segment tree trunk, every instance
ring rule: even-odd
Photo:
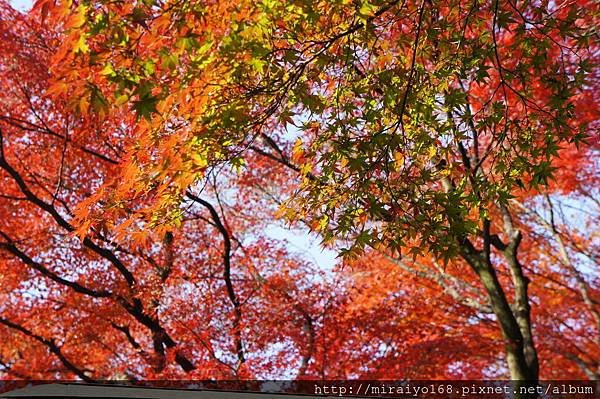
[[[504,291],[498,279],[496,272],[491,263],[488,250],[479,251],[466,239],[461,245],[461,255],[477,274],[488,295],[491,307],[498,320],[505,344],[507,366],[516,391],[514,398],[535,398],[538,394],[520,393],[521,389],[537,386],[539,376],[539,368],[537,355],[532,336],[530,318],[530,310],[527,293],[527,280],[523,275],[521,266],[516,259],[516,248],[518,240],[512,249],[509,245],[505,246],[503,253],[509,264],[515,287],[515,304],[512,309],[509,304]]]

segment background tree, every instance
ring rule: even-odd
[[[533,380],[542,377],[598,377],[597,238],[592,227],[597,223],[597,139],[590,134],[597,125],[594,25],[588,3],[419,2],[214,2],[38,2],[30,15],[19,15],[2,2],[2,80],[0,236],[4,305],[0,319],[7,342],[1,358],[6,375],[43,378],[71,374],[81,378],[152,377],[235,378],[270,376],[411,378],[502,377]],[[323,272],[263,233],[277,215],[310,227],[346,257],[333,272]]]

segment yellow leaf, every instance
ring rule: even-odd
[[[429,150],[428,154],[430,158],[433,158],[437,153],[437,148],[435,146],[431,146],[430,148],[429,146]]]
[[[125,94],[122,94],[115,98],[115,104],[116,106],[120,106],[124,104],[128,101],[129,97]]]
[[[322,217],[321,217],[318,223],[318,229],[319,231],[323,231],[328,225],[329,221],[329,217],[326,215]]]
[[[194,163],[197,167],[203,168],[207,166],[208,164],[206,157],[199,153],[196,153],[192,154],[192,159]]]
[[[89,47],[87,44],[86,39],[84,35],[81,35],[75,44],[73,49],[74,53],[81,53],[85,54],[85,53],[89,52]]]
[[[115,72],[112,65],[109,63],[107,63],[101,71],[100,74],[107,76],[114,76],[115,74]]]
[[[404,164],[404,155],[400,152],[398,151],[394,153],[395,166],[396,170],[397,170],[401,169]]]
[[[77,8],[77,12],[72,15],[68,20],[65,25],[66,30],[67,29],[74,28],[78,28],[84,25],[86,18],[87,7],[83,5],[81,5]]]

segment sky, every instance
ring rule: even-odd
[[[13,7],[18,10],[23,11],[28,11],[31,7],[33,3],[33,0],[11,0],[10,2]]]

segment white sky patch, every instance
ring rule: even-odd
[[[29,11],[33,5],[33,0],[13,0],[9,1],[12,7],[20,11],[25,12]]]
[[[317,265],[320,270],[331,271],[337,262],[337,252],[324,248],[320,244],[320,240],[318,236],[309,234],[305,229],[291,229],[276,225],[271,225],[265,230],[265,234],[269,237],[279,240],[284,240],[289,250],[294,253],[297,253],[307,260]]]

